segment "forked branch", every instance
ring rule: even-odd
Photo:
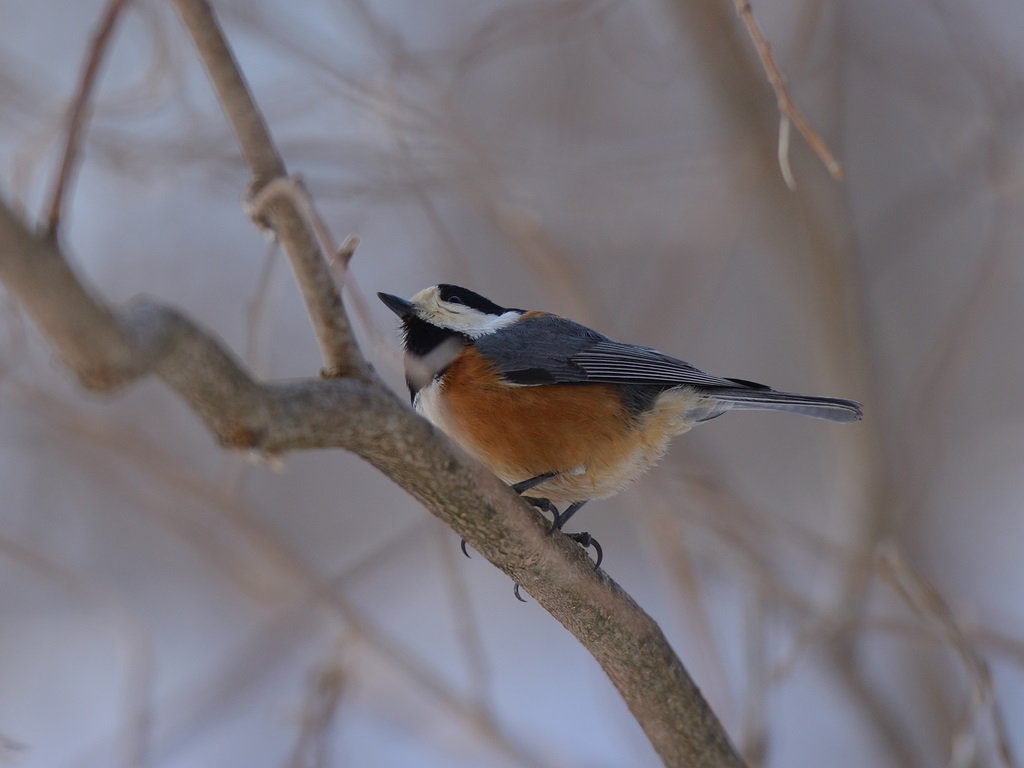
[[[327,258],[334,254],[323,254],[314,232],[291,196],[279,195],[269,199],[259,212],[287,252],[314,327],[325,363],[324,376],[354,375],[365,378],[370,375],[369,366],[359,351],[346,315],[341,295],[328,267]],[[254,199],[266,185],[287,178],[286,166],[271,138],[268,128],[208,3],[191,0],[178,0],[175,4],[195,44],[225,113],[233,127],[243,155],[253,175],[249,195]]]

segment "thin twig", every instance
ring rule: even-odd
[[[16,303],[4,293],[0,293],[0,315],[6,336],[0,349],[0,379],[4,378],[15,370],[26,355],[28,349],[25,324]]]
[[[128,608],[99,585],[28,547],[10,538],[0,535],[0,558],[8,558],[70,594],[107,612],[119,636],[123,639],[125,648],[125,661],[122,720],[119,725],[121,740],[121,757],[119,764],[127,768],[139,768],[145,765],[150,742],[151,701],[154,682],[154,655],[152,639],[144,623]],[[0,741],[0,758],[5,750],[17,750],[25,748],[16,742]]]
[[[466,580],[466,573],[458,559],[463,557],[452,544],[450,530],[435,523],[431,527],[439,549],[443,577],[449,593],[454,617],[454,628],[457,636],[473,696],[481,710],[489,714],[492,710],[491,682],[485,644],[482,637]]]
[[[681,625],[686,627],[693,637],[696,657],[690,663],[703,667],[706,680],[705,686],[712,691],[712,699],[717,701],[720,714],[725,718],[735,717],[736,706],[726,670],[703,593],[701,578],[692,560],[689,533],[681,523],[676,505],[668,502],[669,495],[643,491],[641,508],[645,511],[642,519],[649,531],[650,542],[677,592]],[[678,495],[670,498],[678,499]]]
[[[747,598],[746,623],[746,676],[747,680],[746,703],[743,715],[743,752],[751,768],[759,768],[767,763],[770,744],[768,726],[768,692],[769,684],[766,661],[765,620],[766,592],[760,580],[752,581]]]
[[[252,296],[246,303],[246,336],[244,360],[257,374],[264,374],[267,362],[264,352],[264,342],[262,330],[263,320],[268,303],[274,269],[278,261],[279,251],[277,242],[271,244],[262,264],[257,281],[257,285]]]
[[[778,149],[778,160],[781,173],[786,184],[790,191],[796,191],[796,184],[790,161],[789,151],[790,147],[791,121],[785,113],[781,113],[780,118]]]
[[[841,180],[844,175],[843,167],[835,157],[822,137],[795,104],[790,94],[784,78],[773,56],[770,45],[753,14],[749,0],[734,0],[735,7],[754,44],[766,74],[776,97],[779,109],[804,138],[834,179]],[[782,165],[784,170],[788,162]]]
[[[333,268],[339,268],[346,269],[361,241],[358,235],[350,234],[334,252],[330,263]],[[341,283],[345,286],[345,280]]]
[[[338,660],[340,648],[332,650],[332,659],[315,672],[308,691],[302,714],[300,728],[292,754],[287,768],[325,768],[328,763],[328,740],[340,700],[346,686],[347,674],[344,668]]]
[[[27,745],[0,732],[0,762],[10,761],[12,764],[16,760],[28,749]]]
[[[328,268],[338,286],[347,289],[355,314],[377,350],[393,345],[380,344],[380,335],[372,323],[370,310],[364,293],[348,267],[361,241],[357,235],[351,234],[338,246],[301,178],[280,177],[273,180],[257,191],[246,203],[247,212],[258,225],[262,225],[265,210],[272,200],[278,197],[286,197],[301,214],[316,237],[322,253],[328,254]],[[387,356],[388,362],[401,361],[401,357],[393,354]]]
[[[47,220],[47,231],[50,237],[57,236],[65,195],[78,164],[80,144],[89,105],[99,70],[107,50],[119,16],[130,0],[110,0],[96,30],[81,73],[81,78],[68,112],[65,146],[62,159],[50,198]]]
[[[285,197],[303,217],[310,230],[315,236],[321,252],[327,256],[328,262],[332,265],[339,259],[342,268],[346,267],[360,241],[358,237],[351,234],[340,248],[336,245],[328,227],[318,211],[301,177],[288,177],[282,176],[273,179],[257,189],[253,190],[252,196],[245,204],[247,214],[259,223],[263,220],[269,204],[276,198]]]
[[[974,764],[976,719],[980,711],[987,709],[995,738],[996,752],[1003,768],[1014,768],[1017,764],[1012,750],[1003,715],[996,696],[991,673],[987,662],[978,654],[952,609],[939,592],[914,570],[891,544],[880,545],[878,556],[878,569],[880,574],[896,593],[924,622],[932,624],[944,640],[960,657],[972,688],[969,702],[952,736],[950,765],[964,766]]]

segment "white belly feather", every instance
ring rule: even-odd
[[[415,410],[422,415],[435,426],[450,434],[444,414],[443,396],[439,380],[432,380],[428,385],[422,388],[416,393],[413,404]]]

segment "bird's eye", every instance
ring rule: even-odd
[[[464,305],[464,301],[457,295],[451,295],[447,300],[448,304],[460,305]]]

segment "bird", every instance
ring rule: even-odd
[[[549,312],[504,307],[471,290],[452,284],[440,284],[421,290],[409,299],[381,292],[377,296],[402,322],[406,380],[413,408],[519,493],[553,516],[552,530],[559,529],[588,501],[612,497],[654,466],[667,450],[672,439],[733,409],[781,411],[838,422],[854,422],[862,419],[862,404],[851,400],[781,392],[749,380],[712,375],[650,347],[616,341],[589,327]],[[603,555],[600,545],[586,534],[568,534],[585,546],[595,545],[598,566]]]

